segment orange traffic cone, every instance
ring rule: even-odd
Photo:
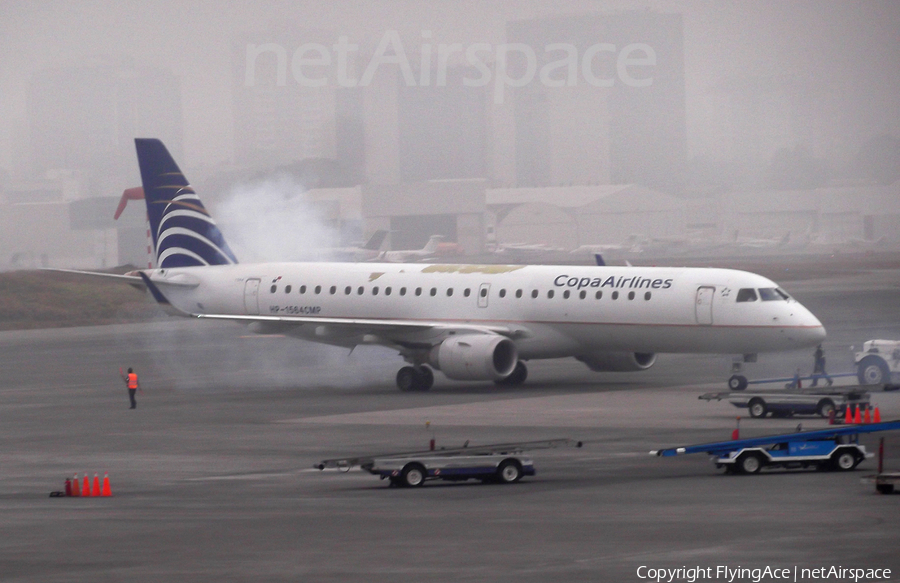
[[[848,425],[852,424],[853,420],[852,416],[852,412],[851,408],[848,403],[845,409],[846,412],[845,417],[844,423]]]
[[[855,408],[855,410],[853,420],[854,424],[862,424],[862,420],[858,404]]]
[[[868,405],[867,405],[865,409],[864,420],[863,418],[864,423],[868,424],[872,422],[871,417],[870,409]]]
[[[90,482],[89,477],[87,473],[85,473],[84,477],[82,493],[82,496],[87,497],[91,497],[90,486]]]
[[[104,474],[101,496],[107,497],[112,496],[108,474],[106,471]]]
[[[95,473],[92,488],[91,495],[99,497],[101,495],[100,488],[100,483],[99,478],[97,473]]]
[[[72,496],[77,497],[81,496],[78,476],[79,475],[75,474],[72,484]]]
[[[874,409],[874,415],[873,422],[876,423],[881,423],[881,418],[879,408],[876,406]]]

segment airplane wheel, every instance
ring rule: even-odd
[[[760,418],[764,417],[767,413],[767,409],[764,400],[757,398],[755,398],[750,401],[749,406],[749,412],[752,417],[756,418]]]
[[[417,387],[419,375],[417,373],[416,369],[410,366],[405,366],[398,371],[396,379],[396,383],[399,389],[404,392],[414,391]]]
[[[867,356],[861,360],[858,366],[857,374],[859,383],[865,385],[871,385],[885,383],[889,382],[890,376],[890,371],[884,360],[876,356]]]
[[[518,361],[512,373],[505,378],[495,381],[496,384],[501,385],[506,385],[517,386],[523,384],[527,378],[528,374],[527,367],[522,361]]]
[[[427,366],[422,365],[416,368],[417,383],[416,390],[423,391],[428,391],[434,385],[434,372]]]
[[[741,375],[733,375],[728,379],[728,384],[729,390],[735,391],[744,390],[748,385],[747,378]]]

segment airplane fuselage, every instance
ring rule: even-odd
[[[144,272],[162,289],[171,305],[182,314],[270,318],[272,322],[305,319],[301,326],[290,326],[293,335],[344,346],[372,342],[365,331],[344,326],[336,336],[329,333],[328,319],[440,323],[435,329],[380,331],[377,343],[393,343],[400,346],[437,342],[455,326],[506,327],[522,360],[587,355],[606,352],[739,354],[787,350],[817,345],[825,336],[824,327],[805,307],[788,296],[771,280],[749,272],[728,269],[570,266],[373,264],[325,263],[266,263],[162,269]],[[753,300],[738,301],[739,290],[755,290]]]

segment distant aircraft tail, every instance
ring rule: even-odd
[[[379,251],[388,233],[388,230],[376,230],[367,242],[363,247],[363,249],[374,251]]]
[[[437,251],[440,240],[444,237],[440,235],[432,235],[422,250],[424,252],[428,254],[433,254]]]
[[[211,217],[162,142],[157,139],[136,139],[135,142],[153,243],[156,255],[157,268],[236,264],[237,260],[225,241],[223,235]]]

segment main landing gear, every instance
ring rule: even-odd
[[[412,391],[427,391],[433,386],[434,380],[434,375],[431,369],[427,366],[423,365],[417,366],[406,366],[400,369],[397,374],[396,381],[397,385],[400,390],[405,392]]]

